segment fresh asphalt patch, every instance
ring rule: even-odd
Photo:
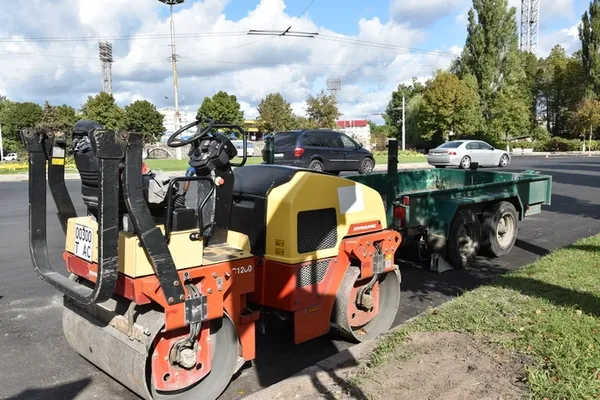
[[[68,346],[62,334],[61,298],[54,289],[40,280],[34,272],[28,248],[28,182],[0,182],[0,346],[3,350],[0,354],[0,398],[22,399],[29,398],[59,399],[70,398],[109,398],[136,399],[133,394],[83,359]],[[553,250],[600,231],[600,158],[583,156],[559,158],[515,157],[506,170],[516,172],[533,169],[553,176],[553,190],[552,205],[543,208],[542,214],[529,218],[519,225],[518,241],[510,254],[502,259],[480,258],[477,264],[468,269],[437,274],[413,265],[401,265],[402,279],[402,294],[401,307],[395,321],[397,325],[431,307],[438,305],[489,281],[502,273],[522,266]],[[222,396],[223,400],[238,399],[277,382],[352,345],[328,335],[297,346],[293,342],[290,326],[273,315],[267,315],[264,322],[257,325],[257,358],[242,369]],[[48,194],[48,250],[54,265],[63,268],[64,236],[57,220],[52,200]],[[84,213],[77,180],[69,180],[67,184],[79,213]]]

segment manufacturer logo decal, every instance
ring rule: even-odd
[[[381,229],[381,225],[379,221],[374,221],[372,222],[365,223],[359,224],[355,224],[351,225],[349,232],[351,234],[361,233],[364,232],[368,232]]]

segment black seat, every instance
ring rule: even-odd
[[[80,120],[74,126],[72,132],[72,148],[76,166],[81,178],[81,184],[82,200],[87,207],[89,212],[97,218],[98,208],[99,184],[99,166],[95,148],[93,148],[90,138],[94,131],[98,129],[103,129],[104,127],[95,121],[89,120]],[[166,206],[166,202],[159,204],[147,203],[150,211],[154,218],[156,223],[161,223],[164,221]],[[127,212],[121,180],[119,178],[119,212],[120,216]],[[122,172],[125,166],[123,159],[120,165],[120,171]],[[147,187],[149,178],[144,180],[145,190]]]
[[[72,148],[76,166],[81,178],[81,189],[83,202],[87,206],[89,211],[96,216],[98,205],[98,197],[99,193],[98,176],[99,172],[98,159],[89,139],[92,134],[95,130],[104,128],[99,123],[89,120],[81,120],[74,124],[72,132]],[[120,198],[122,201],[122,193],[120,193]]]
[[[266,221],[267,199],[268,195],[273,188],[289,182],[298,171],[307,171],[299,168],[274,165],[261,164],[241,167],[234,169],[234,178],[233,199],[231,211],[230,229],[248,235],[253,255],[264,255],[266,244]]]

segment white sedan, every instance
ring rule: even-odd
[[[469,169],[472,163],[477,163],[479,167],[505,167],[509,165],[510,161],[510,154],[504,150],[496,149],[487,143],[482,141],[474,140],[455,140],[443,144],[429,151],[427,158],[428,163],[438,168],[444,168],[448,166],[456,166],[463,169]]]

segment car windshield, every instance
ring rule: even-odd
[[[274,145],[278,147],[282,147],[295,146],[296,144],[297,139],[298,135],[298,132],[282,132],[274,135]]]
[[[458,148],[464,142],[460,141],[453,141],[442,144],[436,148]]]

